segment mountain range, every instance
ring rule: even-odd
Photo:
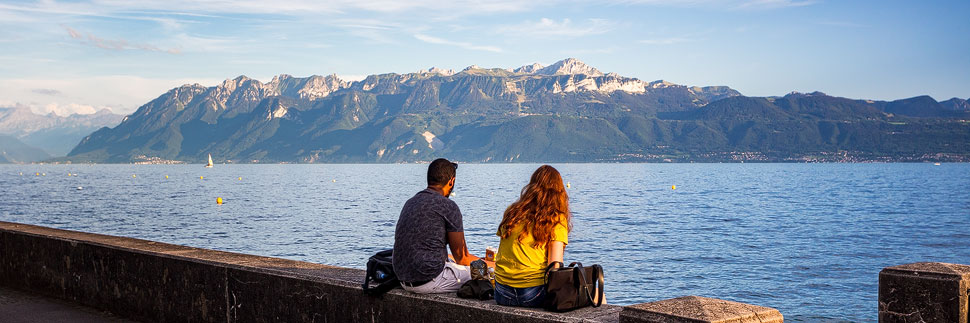
[[[50,158],[51,156],[41,149],[27,145],[23,143],[14,137],[4,135],[0,135],[0,164],[7,163],[24,163],[44,160]]]
[[[116,126],[125,116],[115,114],[106,109],[93,114],[74,114],[64,117],[52,113],[44,115],[34,113],[26,106],[14,106],[16,107],[0,108],[0,135],[7,137],[0,142],[0,150],[10,151],[21,150],[25,147],[35,150],[40,150],[40,154],[35,152],[23,156],[32,156],[26,159],[17,158],[17,162],[26,162],[43,160],[55,156],[65,156],[72,149],[86,136],[98,129],[107,126]]]
[[[360,81],[347,82],[334,75],[300,78],[282,74],[265,83],[242,76],[208,87],[197,84],[178,86],[144,105],[113,128],[103,127],[83,139],[63,160],[75,162],[134,162],[153,160],[200,162],[210,153],[219,162],[251,163],[262,162],[404,162],[425,161],[440,157],[473,162],[735,161],[970,160],[970,108],[966,100],[954,98],[940,103],[927,96],[894,101],[860,100],[828,96],[823,93],[793,93],[777,97],[747,97],[726,86],[684,86],[660,80],[649,82],[600,71],[571,57],[548,66],[537,64],[508,69],[471,66],[459,72],[434,68],[413,73],[371,75]]]

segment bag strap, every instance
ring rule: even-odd
[[[593,295],[590,291],[588,282],[586,280],[585,270],[581,263],[575,262],[569,265],[572,267],[575,265],[574,275],[577,276],[576,281],[580,282],[590,303],[596,308],[602,304],[595,304]],[[595,278],[597,273],[596,268],[600,266],[597,265],[593,265],[590,270],[592,271],[592,274]]]
[[[373,277],[371,273],[372,271],[369,267],[367,271],[365,271],[365,275],[364,280],[362,284],[362,288],[365,293],[367,293],[370,288],[370,283],[372,279],[371,278]]]
[[[392,279],[384,282],[373,288],[365,290],[365,294],[373,296],[380,296],[393,289],[400,287],[401,285],[400,281],[396,278]]]
[[[598,265],[591,266],[592,270],[592,275],[597,284],[596,289],[598,296],[598,302],[594,302],[591,296],[590,301],[593,307],[597,307],[601,306],[603,301],[605,297],[604,275],[602,267]]]
[[[560,268],[566,266],[562,263],[564,262],[556,261],[552,261],[546,268],[544,278],[544,285],[548,284],[548,277],[550,272],[555,269],[555,264],[559,264]]]

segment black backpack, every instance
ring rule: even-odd
[[[368,295],[381,295],[392,289],[400,286],[400,283],[393,270],[392,257],[393,250],[385,250],[377,253],[369,258],[366,267],[366,273],[362,287],[364,293]],[[371,282],[377,283],[377,286],[371,288]]]

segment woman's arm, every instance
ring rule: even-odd
[[[553,261],[563,262],[564,256],[564,250],[565,246],[563,241],[550,241],[547,245],[547,264],[555,262]]]

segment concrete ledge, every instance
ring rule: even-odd
[[[720,309],[720,317],[729,318],[727,307],[746,308],[736,313],[738,319],[729,322],[743,322],[754,311],[767,322],[775,316],[759,314],[777,310],[755,306],[700,297],[678,299],[623,307],[606,304],[599,308],[585,308],[566,313],[554,313],[541,310],[500,306],[491,301],[461,299],[452,294],[418,295],[396,289],[380,297],[370,297],[363,294],[360,286],[364,271],[297,261],[188,247],[136,239],[64,230],[0,221],[0,285],[75,302],[139,321],[158,322],[182,321],[197,322],[223,321],[228,322],[393,322],[410,321],[427,323],[440,322],[619,322],[633,322],[653,322],[645,314],[648,310],[664,313],[692,313],[702,318],[709,317],[713,309]],[[702,320],[688,320],[684,315],[682,320],[669,322],[714,322]]]
[[[452,294],[418,295],[396,289],[379,298],[368,297],[362,293],[360,286],[364,273],[360,270],[297,261],[195,248],[136,239],[77,232],[0,221],[0,285],[76,302],[136,320],[154,322],[188,321],[319,322],[397,322],[401,321],[448,322],[617,322],[621,307],[609,305],[596,309],[587,308],[567,313],[552,313],[539,310],[499,306],[492,302],[459,299]]]
[[[621,311],[620,323],[633,322],[663,322],[667,323],[692,322],[729,322],[746,323],[750,322],[771,323],[780,323],[784,321],[782,314],[776,309],[729,301],[697,296],[688,296],[654,302],[627,306]]]
[[[957,264],[922,262],[884,268],[879,275],[879,322],[943,322],[966,323],[970,322],[970,314],[968,314],[968,292],[970,292],[970,266]]]

